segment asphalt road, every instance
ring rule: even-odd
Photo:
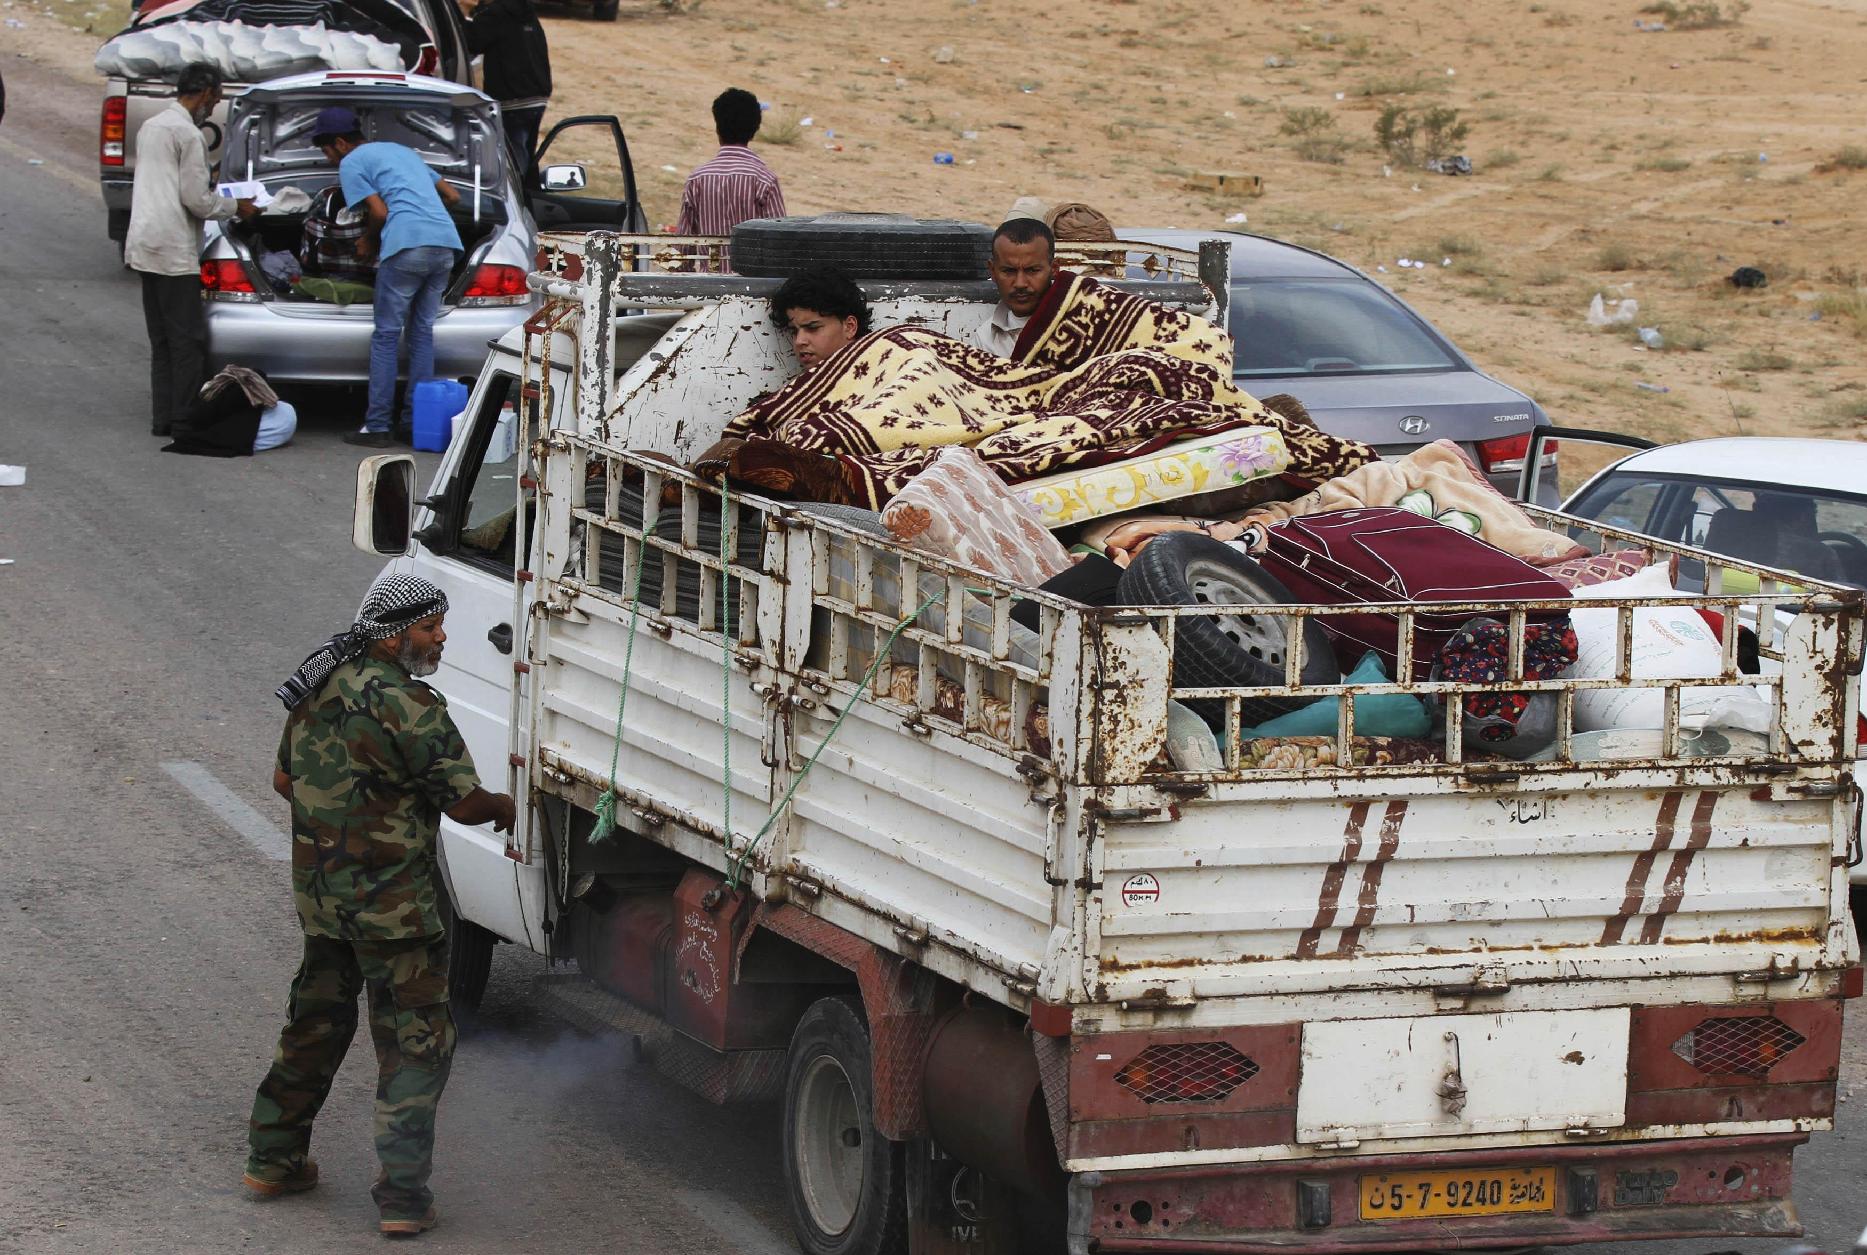
[[[378,564],[348,547],[355,452],[337,439],[358,418],[355,395],[301,396],[304,427],[290,448],[232,461],[164,456],[148,433],[146,351],[137,286],[105,239],[94,179],[96,89],[3,53],[9,96],[0,142],[0,462],[27,466],[25,487],[1,487],[0,656],[0,1249],[35,1252],[376,1250],[369,1129],[372,1057],[360,1040],[317,1129],[323,1185],[307,1196],[259,1204],[240,1187],[246,1112],[276,1036],[298,947],[285,865],[273,856],[284,816],[267,785],[281,714],[270,692],[311,646],[345,624]],[[538,963],[500,948],[484,1028],[463,1040],[440,1115],[435,1187],[443,1221],[423,1244],[463,1252],[619,1249],[648,1253],[790,1251],[777,1166],[778,1127],[771,1109],[718,1110],[628,1063],[618,1041],[573,1033],[539,1007]],[[1836,1133],[1819,1136],[1799,1157],[1799,1200],[1815,1246],[1844,1251],[1866,1219],[1867,1045],[1857,1013],[1849,1030],[1847,1083],[1855,1093]],[[1768,1254],[1781,1244],[1696,1242],[1625,1248],[1659,1255]]]

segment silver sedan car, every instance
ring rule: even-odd
[[[557,124],[523,171],[507,150],[496,101],[462,84],[410,74],[321,71],[272,81],[252,88],[233,102],[220,172],[224,180],[260,182],[273,197],[290,187],[312,196],[337,182],[337,172],[311,142],[316,115],[327,105],[344,104],[358,113],[366,139],[398,142],[418,151],[433,171],[461,194],[453,215],[465,247],[435,326],[435,372],[438,377],[476,376],[489,344],[526,317],[537,302],[525,285],[540,230],[641,230],[645,227],[623,130],[613,117],[578,117]],[[250,220],[210,225],[200,270],[206,297],[210,371],[233,363],[260,370],[277,382],[350,382],[367,380],[373,316],[368,290],[336,290],[286,279],[294,263],[305,269],[304,212],[268,212]],[[619,170],[598,176],[612,196],[597,194],[590,172],[581,164],[543,165],[544,155],[564,131],[591,126],[613,137]]]

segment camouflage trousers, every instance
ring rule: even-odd
[[[358,992],[368,991],[370,1031],[379,1065],[373,1137],[382,1169],[372,1192],[384,1219],[420,1218],[433,1200],[429,1189],[436,1111],[450,1068],[457,1033],[448,1007],[447,941],[441,936],[392,941],[355,941],[305,936],[302,960],[291,987],[288,1015],[269,1072],[258,1088],[250,1120],[248,1172],[262,1180],[278,1180],[296,1169],[307,1156],[312,1127],[358,1027]]]

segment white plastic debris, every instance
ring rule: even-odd
[[[945,64],[954,62],[956,55],[955,50],[949,45],[941,45],[933,54],[932,58],[936,63]]]
[[[1345,92],[1339,91],[1334,94],[1334,98],[1338,101],[1342,101],[1345,100]]]
[[[0,486],[19,486],[25,483],[26,468],[22,465],[10,465],[0,464]]]
[[[814,116],[805,116],[799,120],[800,127],[808,127],[814,124]]]
[[[1602,327],[1630,323],[1638,313],[1638,302],[1632,299],[1621,299],[1610,310],[1600,293],[1595,293],[1586,315],[1586,321],[1591,326]]]
[[[881,64],[893,64],[890,58],[886,56],[880,56],[878,59]]]
[[[1449,256],[1442,258],[1441,267],[1450,267],[1452,260]]]
[[[1240,211],[1227,216],[1225,220],[1228,224],[1244,224],[1248,222],[1248,215],[1244,212]]]
[[[1382,168],[1382,173],[1384,178],[1390,178],[1392,173],[1390,166],[1384,165]]]
[[[1387,266],[1378,264],[1376,268],[1378,273],[1387,273]]]
[[[28,158],[27,164],[35,166],[41,166],[45,164],[44,159],[34,158]]]
[[[674,173],[678,173],[678,167],[668,164],[664,164],[660,168],[663,172]]]

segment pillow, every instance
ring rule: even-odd
[[[1574,588],[1594,585],[1635,575],[1654,561],[1654,556],[1641,549],[1630,548],[1603,552],[1552,564],[1542,568],[1543,572]],[[1669,570],[1676,572],[1676,559],[1668,562]]]
[[[1034,511],[1047,527],[1054,528],[1126,513],[1275,476],[1287,469],[1291,457],[1280,431],[1266,427],[1244,427],[1181,442],[1164,449],[1090,467],[1076,467],[1013,485],[1010,491]]]
[[[932,464],[908,482],[882,511],[882,522],[897,541],[927,553],[971,566],[1012,583],[1035,587],[1072,565],[1062,544],[1044,527],[1034,512],[1015,497],[995,472],[972,450],[957,446],[944,449]]]
[[[1639,679],[1715,678],[1721,674],[1722,647],[1702,617],[1694,608],[1659,606],[1633,609],[1632,676]],[[1683,688],[1680,699],[1680,726],[1690,728],[1725,726],[1768,732],[1773,724],[1773,707],[1747,685]],[[1577,692],[1574,704],[1574,727],[1577,732],[1632,728],[1663,728],[1665,695],[1661,689],[1592,689]],[[1572,678],[1613,678],[1618,634],[1618,610],[1578,608],[1570,616],[1578,641],[1577,663],[1564,674]],[[1574,596],[1580,600],[1677,596],[1665,563],[1658,563],[1633,576],[1575,589]]]
[[[1354,697],[1354,730],[1357,736],[1420,738],[1428,733],[1432,721],[1422,700],[1407,694],[1367,694]],[[1241,740],[1311,736],[1333,736],[1337,733],[1339,699],[1329,696],[1240,732]],[[1392,682],[1381,657],[1370,650],[1341,682],[1347,684],[1371,684]]]

